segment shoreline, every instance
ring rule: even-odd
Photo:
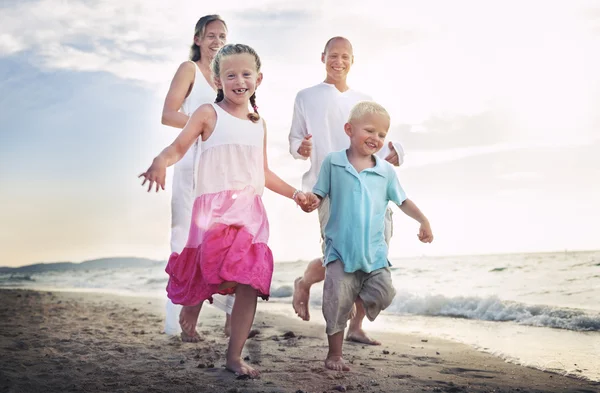
[[[3,301],[0,307],[0,347],[3,353],[0,362],[0,392],[63,392],[67,391],[148,392],[185,392],[189,391],[232,392],[331,392],[339,391],[394,392],[432,391],[443,392],[600,392],[600,383],[517,365],[463,344],[418,334],[392,333],[377,333],[377,338],[385,344],[376,347],[350,343],[344,345],[345,357],[353,370],[349,372],[335,372],[324,369],[323,362],[327,349],[323,325],[310,323],[262,310],[260,301],[254,327],[259,332],[247,341],[244,353],[263,373],[258,380],[242,380],[222,368],[227,341],[222,332],[224,315],[211,307],[203,307],[198,330],[205,340],[195,344],[183,343],[178,339],[161,334],[164,303],[161,299],[86,292],[57,292],[11,289],[0,289]]]

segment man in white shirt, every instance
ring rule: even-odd
[[[326,44],[320,60],[325,64],[327,76],[324,82],[300,91],[296,97],[292,124],[289,136],[290,152],[295,159],[310,159],[311,167],[303,176],[302,183],[303,191],[311,191],[317,180],[321,165],[327,154],[349,148],[349,139],[343,129],[353,106],[361,101],[373,101],[370,96],[351,89],[347,84],[347,77],[354,60],[352,45],[345,37],[333,37]],[[308,307],[310,288],[313,284],[324,280],[326,274],[321,256],[310,262],[303,276],[296,279],[294,285],[293,306],[297,315],[307,322],[310,318]],[[354,314],[351,319],[346,339],[372,345],[380,345],[381,343],[367,336],[361,326],[366,310],[357,302]],[[401,144],[390,142],[376,154],[396,166],[401,165],[404,153]],[[319,219],[322,233],[329,216],[328,200],[324,200],[319,209]],[[388,243],[392,233],[391,211],[388,209],[386,216],[385,238]]]

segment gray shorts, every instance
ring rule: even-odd
[[[359,271],[352,273],[344,273],[344,265],[339,259],[326,265],[326,274],[323,291],[322,308],[326,323],[326,332],[328,336],[343,331],[346,327],[349,315],[356,298],[360,297],[364,304],[366,315],[370,321],[374,320],[382,310],[386,309],[391,303],[396,293],[392,283],[390,268],[382,268],[369,273]]]
[[[318,214],[321,232],[321,244],[323,256],[325,253],[324,230],[326,226],[330,216],[330,200],[328,196],[322,200],[320,205],[318,209]],[[388,207],[385,214],[385,219],[384,236],[386,244],[389,246],[390,240],[393,235],[393,229],[392,210]]]

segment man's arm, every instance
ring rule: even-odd
[[[310,155],[312,148],[312,141],[310,140],[310,136],[307,129],[305,116],[299,95],[297,95],[295,101],[291,128],[289,135],[289,149],[291,155],[296,159],[306,160]]]

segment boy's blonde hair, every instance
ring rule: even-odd
[[[354,106],[351,111],[347,122],[350,123],[360,119],[367,114],[377,114],[382,115],[390,119],[390,116],[386,109],[381,105],[373,101],[361,101]]]

